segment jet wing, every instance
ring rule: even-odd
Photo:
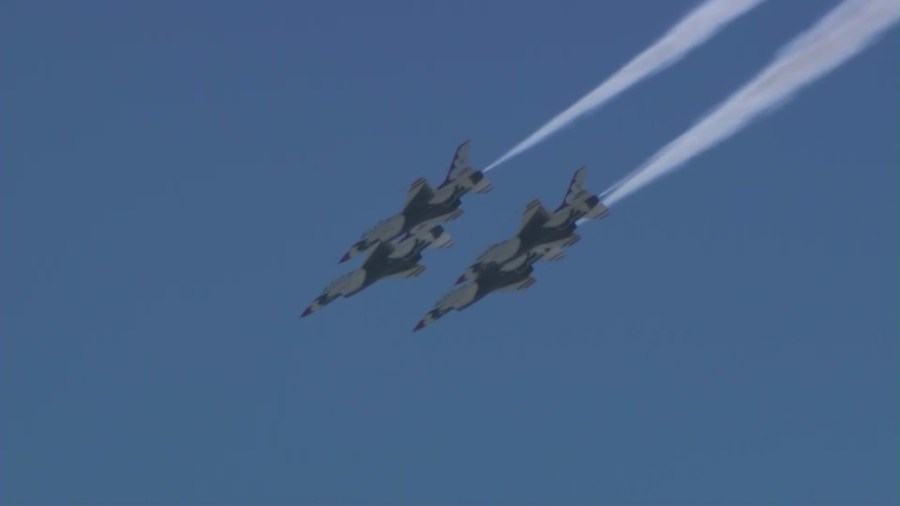
[[[529,276],[528,278],[521,282],[515,285],[514,288],[517,290],[524,290],[532,286],[536,281],[535,277]]]
[[[533,250],[532,252],[537,260],[557,261],[563,258],[565,254],[565,250],[572,246],[582,238],[578,235],[573,233],[572,237],[564,241],[551,244],[544,247]]]
[[[558,246],[553,247],[549,248],[543,252],[542,259],[548,261],[556,261],[560,260],[564,257],[565,253],[565,248]]]
[[[424,178],[420,177],[411,184],[404,203],[404,209],[409,208],[414,202],[426,202],[434,196],[434,191]]]
[[[453,245],[453,239],[445,230],[441,225],[426,229],[420,229],[413,234],[409,234],[393,246],[391,251],[387,256],[391,258],[402,258],[412,254],[420,254],[425,248],[447,248]]]
[[[569,238],[537,248],[531,251],[533,261],[541,260],[552,261],[556,261],[562,259],[565,253],[564,251],[582,239],[578,234],[572,234]]]
[[[400,278],[413,278],[418,276],[426,270],[426,268],[423,264],[416,263],[410,268],[406,270],[385,276],[383,279]]]
[[[505,279],[501,279],[500,284],[494,286],[490,291],[491,292],[517,291],[526,289],[533,285],[536,281],[534,277],[530,275],[531,270],[529,268],[527,271],[520,273],[519,272],[506,274],[507,278]]]
[[[534,199],[528,203],[522,217],[522,221],[519,228],[520,233],[531,226],[544,224],[549,220],[550,214],[542,205],[538,199]]]

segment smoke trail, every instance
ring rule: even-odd
[[[636,83],[677,62],[693,49],[705,42],[730,22],[765,0],[709,0],[694,9],[655,43],[637,56],[588,94],[533,133],[483,170],[487,172],[500,164],[538,144],[554,133],[575,121],[579,117],[599,107]]]
[[[778,52],[774,60],[747,84],[732,95],[690,129],[664,147],[645,163],[605,192],[601,198],[606,205],[613,204],[731,136],[763,113],[775,108],[791,98],[794,93],[831,71],[862,50],[884,31],[900,19],[900,3],[896,0],[845,0],[807,31],[796,38]]]

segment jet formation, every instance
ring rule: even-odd
[[[469,140],[457,147],[444,181],[434,189],[423,177],[413,182],[400,212],[382,220],[364,234],[341,258],[341,263],[365,253],[366,257],[361,267],[336,279],[304,310],[300,317],[307,316],[341,297],[350,297],[382,279],[417,277],[426,267],[420,263],[424,250],[449,247],[454,242],[441,224],[457,219],[462,213],[461,198],[469,193],[484,193],[491,190],[491,185],[482,172],[469,165]],[[415,327],[414,331],[420,330],[454,310],[463,310],[491,293],[526,289],[535,283],[534,266],[539,260],[556,261],[563,257],[566,250],[581,239],[575,232],[580,221],[604,218],[609,211],[597,195],[590,194],[585,187],[586,166],[575,171],[560,205],[551,212],[536,198],[526,205],[518,231],[514,236],[491,246],[478,256],[456,281],[457,286],[443,296]]]

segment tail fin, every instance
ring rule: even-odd
[[[440,189],[444,189],[455,197],[460,196],[455,193],[461,189],[465,192],[480,193],[488,193],[492,188],[492,184],[487,179],[482,171],[475,170],[470,164],[469,159],[469,147],[470,141],[467,140],[458,147],[449,168],[444,182],[438,187],[435,198],[447,198],[447,195],[441,195]]]
[[[466,168],[471,168],[469,165],[469,147],[470,141],[468,140],[459,145],[455,153],[449,168],[445,181],[451,181],[459,177]]]
[[[561,206],[571,205],[584,196],[587,192],[585,187],[586,175],[586,166],[582,166],[575,172],[571,180]]]
[[[597,195],[590,195],[585,185],[586,177],[586,166],[581,166],[574,174],[568,188],[562,203],[558,209],[569,206],[577,210],[586,219],[603,218],[608,212],[607,207],[602,203]]]

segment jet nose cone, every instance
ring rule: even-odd
[[[305,317],[313,313],[313,309],[311,305],[310,307],[307,307],[301,315],[301,318]]]
[[[351,252],[349,251],[344,254],[339,263],[343,263],[351,259]]]
[[[420,320],[422,321],[419,321],[413,330],[413,332],[417,331],[425,327],[427,325],[426,324],[424,320]]]
[[[467,280],[467,276],[466,274],[462,274],[457,280],[455,284],[460,284],[466,281]]]

